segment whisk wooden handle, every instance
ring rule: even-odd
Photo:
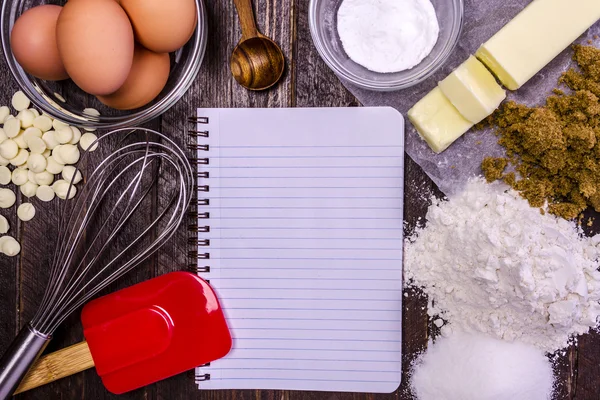
[[[33,365],[21,382],[15,393],[16,394],[38,387],[93,367],[95,366],[88,346],[86,341],[84,341],[42,357]]]

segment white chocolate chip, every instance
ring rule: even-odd
[[[44,133],[43,132],[42,138],[46,144],[46,147],[51,150],[52,150],[57,146],[60,144],[56,139],[55,135],[55,131],[51,130]]]
[[[30,139],[26,141],[31,152],[32,153],[34,153],[42,155],[47,149],[45,142],[41,138],[37,137],[31,137]]]
[[[10,227],[8,221],[5,217],[0,215],[0,234],[4,234],[7,233]]]
[[[29,158],[29,152],[25,149],[20,149],[17,154],[14,158],[10,159],[10,164],[11,164],[18,167],[23,165],[26,164]]]
[[[0,128],[0,143],[1,143],[6,140],[8,139],[8,137],[5,132],[3,128]]]
[[[0,109],[0,123],[4,123],[6,119],[10,114],[10,109],[6,106],[1,106]]]
[[[41,201],[48,202],[53,200],[55,196],[55,193],[51,186],[46,185],[42,185],[37,188],[36,195],[36,197],[40,199]]]
[[[16,200],[16,196],[14,192],[12,190],[3,188],[1,189],[0,190],[0,208],[9,208],[13,206]]]
[[[13,108],[18,111],[26,110],[30,106],[31,102],[30,101],[25,94],[21,91],[18,91],[13,95],[12,100],[12,104]]]
[[[8,160],[5,158],[1,156],[0,157],[0,166],[7,166],[9,164],[9,160]]]
[[[33,122],[35,118],[35,116],[31,111],[27,110],[21,110],[17,115],[17,120],[18,118],[21,122],[21,127],[25,128],[33,126]]]
[[[92,133],[87,133],[83,134],[80,140],[79,144],[84,151],[87,151],[92,152],[96,150],[98,146],[98,143],[94,143],[97,139],[96,135]]]
[[[0,144],[0,156],[1,156],[6,159],[9,160],[13,158],[17,155],[19,151],[19,147],[15,141],[11,139],[8,139],[1,143]]]
[[[27,161],[27,168],[36,173],[40,173],[46,170],[47,165],[47,161],[45,157],[43,155],[39,154],[31,153]]]
[[[20,190],[23,195],[29,198],[34,197],[36,194],[39,185],[36,184],[29,181],[19,187]]]
[[[62,178],[66,181],[70,183],[77,184],[82,180],[82,175],[80,171],[78,170],[73,166],[65,166],[62,173]],[[75,177],[73,181],[73,179],[74,175]]]
[[[55,119],[54,119],[52,124],[55,131],[61,128],[68,127],[69,125],[59,120]]]
[[[46,149],[42,154],[45,158],[47,158],[51,156],[51,151],[50,149]]]
[[[36,117],[33,122],[33,126],[39,129],[43,132],[45,132],[51,130],[53,126],[52,125],[52,119],[44,115],[43,115]]]
[[[39,128],[33,127],[29,127],[24,130],[22,134],[26,142],[29,138],[33,137],[42,138],[43,134],[41,130]]]
[[[20,133],[20,134],[12,139],[13,140],[15,141],[20,149],[27,149],[28,146],[27,145],[26,141],[25,141],[23,133]]]
[[[76,145],[64,144],[59,147],[58,152],[60,156],[60,159],[64,160],[66,164],[74,164],[78,162],[80,157],[80,151]]]
[[[60,163],[57,162],[53,156],[51,156],[46,159],[47,161],[47,165],[46,169],[48,173],[53,174],[60,174],[64,168],[64,164]]]
[[[17,136],[20,132],[21,130],[21,121],[18,119],[14,118],[7,121],[6,121],[3,128],[5,133],[8,138],[13,138]]]
[[[54,136],[57,141],[61,144],[66,144],[70,142],[72,140],[73,136],[73,132],[69,126],[65,127],[63,127],[56,130]]]
[[[24,168],[17,168],[13,170],[12,174],[11,179],[14,184],[18,186],[23,185],[28,182],[29,178],[28,174],[28,170]]]
[[[19,219],[25,222],[29,221],[34,218],[36,210],[32,203],[23,203],[18,207],[17,211],[17,215]]]
[[[73,198],[76,194],[77,190],[75,186],[71,186],[69,182],[61,179],[56,181],[52,186],[52,188],[55,192],[57,197],[61,199],[66,199],[69,194],[69,199]]]
[[[39,173],[35,173],[34,179],[34,183],[36,183],[40,185],[51,185],[54,180],[54,175],[48,171],[44,171]]]
[[[33,183],[37,184],[37,181],[35,177],[36,173],[30,170],[28,170],[28,181]]]
[[[15,256],[19,254],[21,249],[20,244],[12,237],[8,236],[0,237],[0,252],[8,256]]]
[[[69,144],[75,145],[79,143],[80,140],[82,135],[80,130],[77,127],[71,126],[70,127],[73,133],[73,137],[72,138],[69,142]]]
[[[0,184],[4,185],[8,185],[11,181],[12,178],[12,174],[10,170],[5,166],[0,166]]]
[[[35,119],[36,118],[40,116],[40,115],[39,111],[33,108],[29,108],[29,110],[34,116],[34,121]]]
[[[94,117],[98,117],[100,116],[100,112],[97,110],[93,108],[85,108],[83,111],[84,114]],[[84,128],[85,130],[89,132],[93,132],[96,131],[96,128]]]
[[[62,145],[57,145],[52,151],[52,156],[56,162],[63,165],[67,164],[60,154],[60,147],[61,149]]]

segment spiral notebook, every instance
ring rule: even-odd
[[[200,389],[264,389],[375,392],[392,392],[398,388],[401,376],[401,333],[404,129],[403,117],[392,108],[362,108],[271,109],[199,109],[192,135],[197,154],[198,176],[198,207],[192,227],[199,248],[193,254],[198,273],[210,282],[221,300],[233,338],[233,350],[224,358],[196,369],[196,380]]]

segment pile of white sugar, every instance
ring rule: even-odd
[[[411,382],[412,390],[419,400],[550,400],[553,390],[554,382],[552,365],[542,351],[532,346],[517,342],[508,342],[479,334],[475,335],[458,333],[446,338],[439,338],[417,362],[413,371]]]
[[[337,23],[338,33],[344,49],[348,56],[355,62],[370,70],[383,73],[396,72],[410,69],[417,65],[431,52],[437,41],[439,33],[439,26],[434,7],[430,0],[344,0],[339,8],[337,16]]]
[[[544,351],[553,352],[568,345],[572,336],[582,334],[597,326],[600,313],[600,274],[598,270],[600,254],[600,235],[591,238],[583,237],[579,228],[573,223],[547,214],[542,215],[539,209],[532,208],[515,192],[498,183],[489,185],[482,180],[471,181],[463,192],[429,207],[425,227],[418,229],[413,237],[407,240],[405,251],[405,276],[408,285],[421,287],[429,297],[429,315],[438,315],[450,323],[442,328],[442,333],[447,336],[453,332],[479,332],[510,341],[516,340],[536,346]]]

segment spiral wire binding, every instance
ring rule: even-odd
[[[188,146],[190,150],[194,152],[194,156],[190,159],[191,164],[196,166],[196,177],[198,182],[194,188],[194,193],[189,213],[189,223],[188,227],[191,234],[188,242],[193,249],[188,253],[189,261],[189,270],[201,276],[210,273],[210,252],[206,251],[200,251],[199,248],[208,248],[210,245],[210,239],[201,237],[203,233],[210,233],[210,225],[208,221],[211,213],[201,210],[201,207],[210,205],[210,199],[206,198],[201,198],[201,193],[209,193],[210,187],[206,180],[210,179],[210,175],[209,171],[199,171],[199,167],[203,165],[209,165],[210,161],[208,157],[199,157],[200,152],[206,152],[210,151],[209,145],[199,143],[199,140],[209,138],[210,132],[207,130],[201,130],[198,125],[208,124],[210,120],[206,117],[190,117],[187,121],[194,125],[194,129],[188,130]],[[196,369],[195,378],[195,383],[198,384],[211,379],[211,373],[200,373]],[[209,367],[211,363],[207,363],[198,368]]]

